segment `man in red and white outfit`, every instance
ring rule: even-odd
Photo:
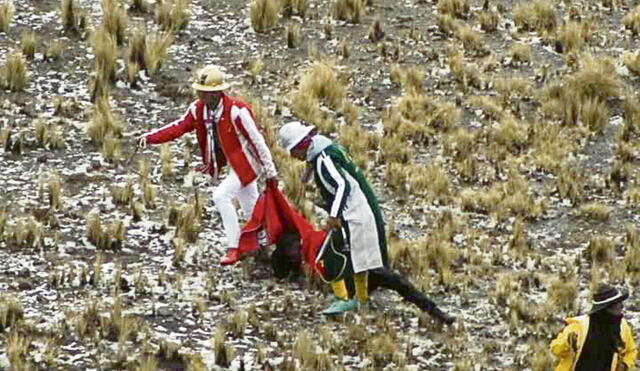
[[[199,170],[210,175],[217,181],[221,170],[226,164],[230,164],[230,171],[213,192],[213,199],[217,209],[220,214],[227,238],[227,254],[220,262],[225,265],[234,263],[240,258],[238,248],[240,229],[237,213],[232,202],[233,197],[237,198],[243,210],[244,215],[249,218],[258,197],[257,180],[260,176],[264,176],[268,182],[276,182],[277,172],[269,149],[256,125],[252,111],[247,104],[233,97],[227,96],[224,92],[230,85],[224,81],[223,73],[215,66],[206,66],[197,73],[196,81],[192,85],[199,98],[190,104],[184,115],[176,121],[145,134],[139,139],[139,145],[143,147],[147,144],[157,144],[171,141],[188,132],[195,130],[203,161]]]

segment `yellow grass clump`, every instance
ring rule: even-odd
[[[301,38],[300,29],[300,25],[296,23],[289,23],[285,28],[285,34],[287,42],[287,48],[297,48],[300,44]]]
[[[117,43],[115,38],[107,32],[95,31],[91,33],[90,42],[93,53],[95,55],[94,62],[96,74],[96,80],[108,84],[116,82],[116,61],[118,54]]]
[[[123,127],[124,125],[120,116],[112,111],[110,102],[108,97],[99,99],[94,105],[91,114],[91,118],[87,130],[89,136],[94,143],[98,144],[102,144],[107,136],[118,138],[122,135]]]
[[[77,0],[62,0],[60,7],[60,21],[62,25],[64,30],[71,33],[77,34],[83,31],[86,27],[87,21],[87,17],[85,13],[79,6]]]
[[[493,10],[483,10],[478,13],[477,16],[478,21],[482,30],[488,33],[492,33],[497,31],[498,25],[500,19],[500,15],[497,11]]]
[[[554,30],[557,24],[555,12],[556,7],[551,0],[535,0],[531,2],[522,2],[513,6],[513,17],[516,27],[525,31],[536,31],[541,32]]]
[[[279,0],[253,0],[249,6],[249,12],[252,28],[259,33],[263,33],[272,29],[277,23],[282,4]]]
[[[333,0],[333,17],[338,20],[342,20],[347,21],[351,23],[360,23],[361,14],[362,14],[364,5],[362,0]]]
[[[640,33],[640,5],[637,5],[623,17],[622,22],[625,28],[629,29],[634,36]]]
[[[14,11],[13,3],[10,1],[3,1],[0,5],[0,32],[8,33],[13,19]]]
[[[38,38],[35,32],[30,31],[26,31],[21,34],[20,41],[20,45],[23,55],[28,59],[32,59],[36,51],[37,46],[38,42]]]
[[[155,20],[161,30],[172,33],[176,33],[186,27],[189,21],[190,16],[189,5],[189,0],[165,0],[156,2]]]
[[[438,0],[437,5],[437,9],[440,14],[446,14],[457,18],[466,19],[468,15],[470,9],[470,5],[468,0]]]
[[[288,18],[295,14],[299,16],[304,19],[307,13],[309,6],[309,0],[282,0],[282,15]]]
[[[128,19],[126,11],[119,0],[101,0],[101,7],[103,15],[101,26],[102,30],[111,35],[118,45],[123,45],[128,25]]]
[[[145,58],[145,63],[147,71],[150,77],[155,77],[159,72],[165,60],[169,48],[173,41],[173,35],[169,32],[156,31],[148,36],[146,41]]]
[[[12,91],[23,91],[26,87],[28,83],[27,63],[24,55],[19,51],[13,51],[8,56],[4,66],[0,67],[0,85]]]

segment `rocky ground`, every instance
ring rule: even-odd
[[[143,24],[155,31],[154,2],[144,11],[127,9],[128,26],[110,93],[111,111],[122,119],[123,129],[115,138],[115,153],[87,134],[95,118],[91,81],[96,77],[94,51],[87,35],[105,18],[99,1],[79,1],[88,16],[86,30],[75,35],[63,29],[57,0],[17,1],[8,32],[0,33],[0,67],[23,45],[22,32],[34,31],[39,39],[34,55],[26,61],[29,81],[22,92],[4,87],[0,96],[0,331],[0,369],[95,369],[368,369],[461,370],[550,369],[554,363],[546,345],[561,328],[565,317],[589,310],[591,286],[603,279],[631,290],[625,315],[636,330],[640,324],[640,301],[636,293],[640,268],[638,154],[637,38],[635,2],[613,0],[516,3],[501,1],[365,1],[359,19],[335,20],[332,1],[295,1],[291,12],[280,12],[274,25],[259,34],[252,27],[248,2],[191,0],[187,25],[173,33],[173,41],[157,75],[141,72],[134,87],[127,79],[126,47],[133,29]],[[264,258],[250,258],[231,268],[217,264],[224,251],[222,228],[208,195],[214,186],[190,170],[200,161],[194,135],[186,135],[162,152],[157,146],[133,155],[137,136],[181,116],[192,96],[189,86],[193,71],[206,64],[222,65],[233,83],[232,93],[250,98],[272,144],[274,129],[290,119],[304,119],[347,146],[373,182],[387,219],[392,264],[458,320],[452,327],[442,327],[391,292],[375,292],[373,310],[327,321],[317,314],[329,302],[326,285],[312,278],[274,279]],[[310,186],[303,198],[295,197],[297,167],[273,146],[283,187],[307,215],[319,224],[324,219]],[[63,42],[59,59],[50,59],[46,50],[55,42]]]

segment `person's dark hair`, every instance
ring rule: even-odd
[[[278,279],[282,279],[301,274],[301,267],[302,261],[300,241],[300,234],[293,232],[286,232],[281,235],[271,256],[271,263],[274,274]]]

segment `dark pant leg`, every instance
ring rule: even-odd
[[[436,304],[423,293],[417,289],[414,285],[405,278],[387,268],[376,268],[378,269],[369,270],[369,284],[371,289],[378,287],[383,287],[395,291],[407,301],[416,305],[423,311],[430,312],[436,307]]]

